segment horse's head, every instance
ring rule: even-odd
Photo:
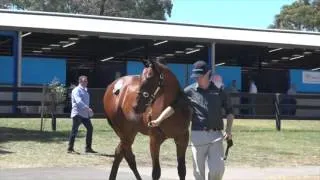
[[[138,113],[143,113],[149,105],[151,105],[155,99],[155,97],[159,91],[163,83],[164,77],[162,73],[160,65],[156,62],[148,60],[142,62],[144,62],[145,67],[143,70],[141,76],[140,74],[140,79],[141,79],[137,97],[136,100],[136,105],[134,106],[134,110]]]

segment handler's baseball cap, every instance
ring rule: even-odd
[[[201,60],[198,61],[193,64],[192,75],[191,73],[191,78],[196,78],[201,76],[207,73],[210,69],[206,62]]]

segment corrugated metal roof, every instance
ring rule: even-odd
[[[80,15],[57,13],[0,10],[0,30],[34,31],[39,32],[80,34],[122,36],[126,36],[151,39],[170,39],[188,41],[215,42],[227,42],[257,45],[265,45],[277,47],[297,47],[320,48],[320,33],[295,31],[273,30],[249,29],[211,26],[175,23],[171,23],[163,21],[145,20],[124,18],[84,15]]]

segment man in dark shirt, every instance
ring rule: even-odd
[[[225,170],[223,158],[223,143],[224,136],[227,140],[232,138],[231,132],[233,120],[232,105],[229,97],[223,89],[219,88],[210,81],[211,70],[204,61],[197,61],[194,65],[191,77],[196,79],[197,82],[185,88],[185,93],[192,107],[194,112],[192,117],[191,134],[192,151],[193,157],[194,176],[196,180],[205,180],[205,164],[207,160],[209,170],[208,179],[213,180],[217,180],[222,179]],[[175,106],[173,105],[166,108],[160,116],[155,120],[151,122],[150,126],[157,126],[165,119],[173,114]],[[223,135],[222,130],[224,129],[222,109],[223,107],[227,116],[227,125],[225,131],[225,135]]]

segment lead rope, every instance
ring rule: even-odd
[[[152,104],[153,104],[156,97],[156,96],[160,90],[163,85],[164,76],[161,72],[160,75],[160,82],[159,80],[158,85],[156,89],[152,95],[151,96],[150,103],[149,101],[148,105],[150,109],[148,113],[148,124],[147,122],[148,127],[152,127],[150,126],[150,122],[152,121]],[[158,132],[163,134],[164,135],[163,131],[159,128],[161,127],[157,127]]]
[[[157,88],[153,94],[151,98],[149,103],[148,104],[149,109],[150,109],[148,113],[148,123],[147,123],[149,127],[149,125],[152,119],[152,105],[154,101],[156,96],[160,89],[160,86],[157,86]]]

